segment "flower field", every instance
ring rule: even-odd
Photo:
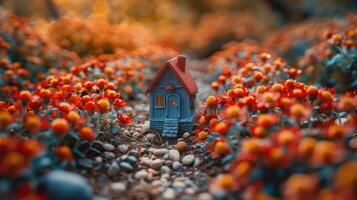
[[[233,199],[256,200],[322,200],[357,199],[357,16],[350,3],[342,4],[332,1],[326,5],[335,8],[334,13],[314,10],[307,17],[283,3],[284,9],[276,5],[253,1],[249,3],[228,1],[184,1],[177,3],[162,0],[145,3],[138,1],[126,2],[99,0],[84,0],[73,2],[61,0],[47,1],[36,0],[33,4],[37,14],[20,7],[18,1],[0,1],[0,199],[28,200],[95,199],[168,199],[228,200]],[[183,133],[176,139],[166,139],[158,132],[150,128],[149,117],[150,102],[145,92],[161,66],[170,59],[181,54],[187,55],[187,66],[198,86],[194,130]],[[40,16],[42,7],[51,14]]]

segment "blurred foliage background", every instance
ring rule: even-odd
[[[266,36],[279,28],[292,22],[297,23],[312,18],[341,17],[350,12],[355,12],[357,8],[357,1],[351,0],[252,0],[166,0],[81,0],[31,0],[31,4],[24,0],[0,0],[0,6],[12,11],[17,15],[35,20],[40,30],[48,30],[48,36],[57,41],[60,46],[74,50],[80,55],[88,54],[86,47],[72,44],[71,40],[81,41],[70,37],[82,37],[84,43],[91,41],[90,35],[103,38],[96,45],[90,44],[91,48],[101,45],[105,46],[104,49],[99,49],[93,54],[112,53],[112,46],[123,46],[127,49],[135,48],[136,40],[143,40],[149,43],[153,41],[160,44],[169,46],[198,57],[206,57],[222,47],[222,45],[230,41],[241,41],[247,39],[262,41]],[[140,33],[140,37],[131,37],[126,34],[122,34],[123,31],[135,35]],[[79,36],[73,36],[72,32],[77,32]],[[49,27],[49,29],[43,29],[43,25]],[[56,23],[47,23],[56,20]],[[117,30],[111,29],[114,25]],[[115,41],[113,45],[110,41]]]

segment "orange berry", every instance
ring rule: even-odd
[[[252,168],[252,166],[249,162],[245,161],[243,161],[238,164],[234,170],[234,174],[238,176],[239,177],[243,177],[248,175]]]
[[[318,88],[315,86],[308,86],[307,91],[307,93],[311,96],[316,96],[318,93]]]
[[[330,163],[332,163],[331,162],[333,158],[334,152],[336,149],[336,147],[334,143],[330,141],[322,141],[318,143],[317,143],[315,148],[314,149],[314,154],[313,154],[316,158],[319,161],[325,164]]]
[[[227,143],[220,141],[218,141],[215,145],[215,149],[214,147],[215,152],[219,154],[223,154],[228,153],[230,149]]]
[[[258,94],[259,93],[260,94],[266,92],[267,88],[268,87],[264,86],[260,85],[261,86],[257,86],[256,90]]]
[[[254,128],[254,134],[253,132],[254,136],[261,138],[264,137],[266,132],[265,133],[265,128],[261,126],[258,126]]]
[[[216,98],[216,97],[213,96],[209,96],[206,100],[206,105],[210,107],[214,107],[217,106],[218,102]]]
[[[259,115],[256,123],[259,126],[261,126],[266,127],[271,126],[276,123],[277,123],[278,119],[277,116],[269,114],[263,114]]]
[[[293,131],[289,130],[285,130],[281,131],[278,135],[278,140],[279,144],[283,145],[287,145],[291,143],[295,140],[295,133],[294,135]]]
[[[215,131],[216,132],[220,134],[225,134],[227,133],[229,129],[229,125],[225,122],[220,122],[216,124],[214,129]]]
[[[30,92],[31,91],[26,90],[22,90],[19,95],[20,99],[26,101],[30,101],[32,96]]]
[[[330,126],[329,126],[327,130],[327,135],[334,138],[339,138],[346,134],[347,132],[347,128],[345,126],[337,125],[339,124],[334,124]]]
[[[79,116],[78,112],[74,111],[70,111],[67,115],[67,119],[70,123],[75,124],[80,120],[80,114]]]
[[[2,129],[6,129],[9,124],[13,121],[13,119],[12,115],[8,112],[0,111],[0,130]]]
[[[34,131],[40,128],[41,124],[41,119],[37,116],[30,116],[26,119],[25,124],[25,128],[31,131]]]
[[[224,175],[219,176],[216,181],[217,181],[217,185],[221,188],[226,189],[232,188],[234,187],[235,179],[233,175],[228,174],[224,174]]]
[[[230,118],[238,118],[240,114],[240,108],[236,105],[235,105],[228,107],[226,110],[227,116]]]
[[[316,139],[312,138],[305,138],[301,140],[298,146],[298,153],[302,156],[304,157],[309,156],[311,155],[317,143]]]
[[[315,180],[309,175],[301,174],[292,174],[294,175],[290,176],[286,182],[285,190],[284,199],[289,199],[291,198],[300,200],[305,198],[309,199],[318,199],[316,195],[315,198],[314,197],[315,191],[317,184]]]
[[[202,131],[198,133],[198,139],[202,141],[207,139],[208,135],[209,134],[205,131]]]
[[[106,112],[108,112],[110,109],[110,102],[106,99],[100,99],[97,104],[98,104],[99,111],[103,113]]]
[[[248,139],[244,141],[243,146],[243,150],[249,153],[257,153],[260,149],[260,145],[258,140],[253,138],[252,139]]]
[[[300,104],[295,104],[291,106],[290,111],[290,115],[294,118],[299,120],[303,119],[309,115],[309,111],[304,105]]]
[[[255,71],[253,75],[253,78],[257,81],[258,81],[262,80],[264,75],[262,75],[264,74],[258,71]]]
[[[68,113],[70,111],[70,107],[71,107],[69,103],[65,102],[61,102],[59,105],[59,110],[62,112]]]
[[[211,88],[217,91],[219,89],[220,85],[218,82],[215,81],[211,83]]]
[[[68,161],[72,161],[73,160],[73,156],[71,150],[68,146],[63,146],[65,145],[56,147],[54,151],[57,156],[62,160]]]
[[[333,100],[331,99],[333,98],[331,93],[330,92],[325,90],[326,91],[322,91],[321,94],[321,96],[322,100],[327,101]]]
[[[281,148],[275,148],[271,150],[269,156],[270,161],[274,162],[272,163],[280,162],[283,157],[284,153]]]
[[[85,127],[81,127],[79,130],[79,136],[84,139],[87,140],[93,140],[95,138],[95,134],[92,128],[91,127],[83,126]]]
[[[339,100],[338,105],[337,107],[341,110],[347,111],[352,110],[354,109],[356,104],[356,100],[351,97],[345,96],[344,96]]]
[[[331,39],[331,43],[336,45],[340,45],[342,41],[342,35],[338,34],[333,34],[335,35],[332,35]]]
[[[10,151],[12,152],[9,152],[4,155],[3,154],[2,163],[2,169],[6,171],[5,172],[11,176],[16,176],[20,174],[22,170],[26,165],[26,158],[21,154],[20,153],[15,151]]]
[[[68,133],[70,130],[69,125],[67,121],[68,120],[66,120],[62,118],[58,118],[51,122],[51,130],[56,133]]]
[[[39,95],[43,98],[50,98],[51,96],[51,91],[48,89],[41,89],[39,93]]]
[[[272,89],[271,87],[272,91],[277,92],[282,92],[284,90],[284,86],[281,84],[274,84],[273,86],[272,84]]]

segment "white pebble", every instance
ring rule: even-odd
[[[189,155],[187,155],[182,158],[182,163],[185,165],[191,165],[193,162],[195,158],[195,156],[191,154]]]

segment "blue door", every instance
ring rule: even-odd
[[[169,94],[167,97],[167,118],[170,119],[179,119],[180,113],[180,98],[175,94]]]

